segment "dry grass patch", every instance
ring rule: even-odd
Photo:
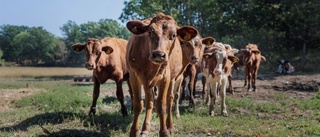
[[[92,73],[92,71],[90,71],[84,68],[79,68],[61,67],[0,67],[0,76],[1,78],[12,77],[35,77],[58,76],[65,76],[84,75],[91,75]]]
[[[32,95],[32,94],[44,90],[33,88],[22,88],[20,89],[0,89],[0,110],[3,111],[9,109],[13,109],[12,105],[11,107],[11,103],[13,100],[17,100],[23,98],[21,97]]]

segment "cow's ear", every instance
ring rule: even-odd
[[[204,54],[203,53],[203,58],[206,59],[208,59],[212,57],[212,54],[208,53]]]
[[[136,35],[139,35],[145,33],[147,30],[148,32],[148,24],[146,24],[139,20],[131,20],[133,21],[129,21],[126,25],[127,29],[131,32]]]
[[[212,45],[215,41],[215,39],[211,37],[207,37],[203,39],[202,42],[204,45],[208,46],[212,46]]]
[[[258,50],[252,50],[253,53],[256,54],[256,55],[262,53]]]
[[[74,44],[73,46],[72,44],[72,49],[77,52],[79,52],[83,50],[85,46],[86,45],[80,44]]]
[[[110,54],[113,53],[113,48],[109,46],[106,46],[102,48],[102,52],[103,50],[106,54]]]
[[[188,41],[192,39],[198,35],[198,30],[193,27],[189,26],[185,26],[181,28],[179,28],[177,32],[178,36],[180,36],[183,40]]]
[[[228,56],[228,59],[232,61],[234,63],[238,62],[239,60],[240,59],[234,56]]]

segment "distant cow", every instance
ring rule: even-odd
[[[194,27],[179,27],[174,19],[170,16],[159,12],[149,23],[145,21],[135,20],[129,21],[126,25],[129,31],[130,31],[134,34],[130,39],[128,43],[126,58],[130,73],[130,77],[129,79],[131,84],[133,95],[133,102],[134,120],[130,132],[130,136],[140,136],[139,125],[139,118],[143,108],[143,103],[141,95],[142,87],[144,88],[146,107],[146,114],[141,133],[143,136],[148,134],[150,130],[150,122],[153,106],[154,97],[152,90],[156,85],[158,92],[158,96],[156,102],[156,109],[160,122],[160,127],[159,136],[169,136],[168,129],[172,131],[173,127],[171,116],[169,113],[166,121],[165,118],[166,111],[171,107],[169,101],[173,99],[170,87],[169,86],[173,87],[172,81],[173,83],[183,68],[182,60],[183,52],[179,40],[182,39],[188,41],[195,37],[199,33]]]
[[[186,79],[189,75],[189,80],[187,88],[188,88],[190,97],[189,100],[190,104],[194,105],[194,101],[197,78],[198,74],[201,73],[202,67],[201,69],[202,56],[205,48],[207,44],[211,45],[215,40],[211,37],[205,37],[207,38],[203,38],[200,44],[202,44],[201,49],[201,54],[200,60],[198,63],[194,64],[189,64],[186,69],[184,73],[184,78],[182,84],[182,91],[181,100],[185,99],[186,85]],[[202,82],[204,80],[203,78]]]
[[[228,57],[229,57],[226,64],[224,68],[226,74],[228,78],[228,84],[229,82],[228,86],[229,85],[227,89],[228,92],[232,94],[233,94],[232,79],[232,69],[234,65],[235,64],[239,62],[239,58],[234,55],[236,53],[240,50],[233,48],[228,44],[224,44],[224,46],[225,46]],[[233,58],[230,58],[231,57]],[[234,60],[231,60],[232,59]]]
[[[242,53],[239,53],[234,55],[238,58],[239,58],[239,61],[233,64],[232,71],[232,75],[234,72],[235,70],[236,72],[237,78],[239,75],[239,71],[242,66],[243,68],[243,59],[242,61],[243,56]]]
[[[205,47],[204,42],[213,41],[214,41],[212,37],[209,37],[203,38],[198,34],[197,36],[189,41],[182,41],[181,44],[182,49],[183,53],[182,60],[182,67],[181,72],[177,73],[182,76],[180,76],[176,79],[173,93],[175,94],[174,104],[175,104],[174,109],[174,113],[175,113],[177,118],[181,117],[180,116],[179,107],[179,103],[180,91],[183,81],[185,77],[186,70],[191,64],[191,68],[193,66],[199,65],[200,62],[202,58],[204,47]],[[189,85],[190,89],[190,104],[194,106],[194,83],[196,75],[196,71],[195,73],[191,72]],[[171,68],[175,70],[175,67]],[[169,112],[170,114],[170,108],[169,110],[168,108]],[[172,75],[174,75],[173,72]]]
[[[214,42],[212,46],[205,49],[203,57],[203,74],[206,78],[206,82],[208,91],[209,96],[210,94],[211,101],[208,100],[209,106],[209,114],[214,117],[214,108],[217,98],[217,96],[218,92],[221,98],[221,114],[224,116],[228,116],[226,108],[225,100],[226,94],[226,90],[228,82],[228,75],[230,74],[231,70],[231,66],[230,65],[240,59],[228,53],[233,51],[227,51],[227,50],[223,44],[221,43]],[[230,67],[226,67],[226,66],[230,66]]]
[[[86,58],[86,62],[85,67],[89,70],[93,70],[93,79],[94,83],[93,96],[92,104],[90,110],[89,115],[96,114],[96,106],[97,100],[99,96],[100,90],[100,84],[105,83],[109,78],[115,81],[117,86],[116,93],[118,99],[121,105],[121,111],[123,116],[128,115],[126,107],[124,103],[124,98],[122,86],[123,81],[128,81],[129,75],[125,60],[125,56],[127,43],[127,40],[116,38],[111,38],[107,37],[101,40],[93,38],[89,38],[86,44],[76,44],[72,45],[72,49],[77,52],[84,51]],[[127,85],[130,85],[129,81]],[[130,96],[131,94],[130,90],[129,88]]]
[[[279,63],[278,71],[277,72],[281,74],[288,74],[293,72],[296,70],[294,68],[288,60],[287,60],[282,59],[278,61]]]
[[[245,79],[244,88],[247,84],[247,80],[248,82],[247,90],[250,90],[251,87],[252,86],[254,93],[256,90],[256,84],[255,86],[258,71],[261,60],[262,58],[265,62],[266,60],[267,59],[263,56],[262,56],[260,51],[259,50],[257,45],[255,44],[250,44],[246,45],[245,49],[241,49],[243,55],[243,59],[242,60],[245,67]],[[250,84],[251,82],[251,85]]]

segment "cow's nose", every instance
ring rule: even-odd
[[[159,58],[164,59],[166,56],[166,54],[162,52],[156,52],[158,51],[154,52],[152,53],[154,54],[152,54],[154,58]]]
[[[92,70],[94,66],[93,64],[87,63],[86,63],[85,67],[90,70]]]
[[[214,73],[214,75],[219,76],[221,73],[221,71],[217,70],[215,70]]]
[[[196,56],[192,56],[191,59],[194,60],[198,60],[200,58]]]

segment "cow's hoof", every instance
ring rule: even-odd
[[[209,114],[210,116],[214,116],[215,115],[214,112],[210,112]]]
[[[88,115],[90,116],[94,116],[96,113],[96,107],[91,107]]]
[[[124,117],[128,115],[127,109],[126,108],[122,108],[121,111],[121,112]]]
[[[147,131],[142,131],[140,135],[142,136],[140,137],[147,137],[148,133]]]
[[[159,131],[159,133],[160,137],[169,137],[170,135],[168,131],[169,130],[161,130],[163,131]]]
[[[175,117],[176,115],[176,119],[180,119],[180,114],[176,114]]]
[[[140,131],[139,130],[135,131],[131,130],[130,133],[130,137],[139,137],[140,135]]]
[[[222,116],[227,117],[228,117],[228,116],[227,112],[224,112],[223,111]]]

